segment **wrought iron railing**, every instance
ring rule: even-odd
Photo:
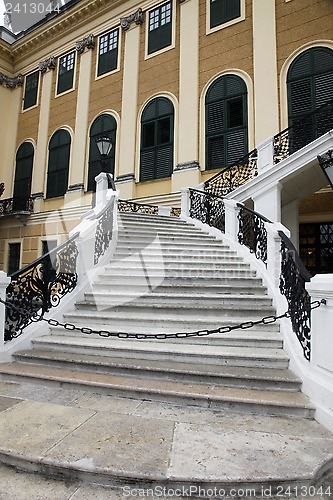
[[[327,132],[333,128],[333,99],[310,114],[294,121],[292,125],[274,136],[273,144],[274,146],[274,163],[276,164],[288,157],[292,154]]]
[[[6,307],[5,330],[5,340],[7,341],[19,336],[30,323],[41,318],[45,312],[58,305],[61,299],[75,288],[77,282],[76,263],[78,254],[78,250],[75,241],[79,233],[77,233],[62,244],[10,276],[11,281],[6,290],[6,299],[8,303],[14,307]],[[23,315],[22,310],[25,311]]]
[[[281,294],[285,296],[288,304],[288,311],[291,321],[293,330],[297,337],[302,347],[305,359],[310,360],[311,352],[311,299],[309,294],[305,288],[305,282],[310,281],[311,276],[304,266],[294,246],[288,237],[281,231],[277,232],[281,238],[281,266],[280,283],[279,287]]]
[[[158,213],[158,207],[156,206],[138,203],[132,201],[124,200],[120,200],[119,198],[118,203],[118,211],[121,212],[137,213],[153,215],[157,215]]]
[[[257,149],[255,149],[231,165],[227,167],[209,179],[204,184],[204,190],[209,193],[222,197],[233,191],[235,189],[257,176],[258,172],[257,165],[257,160],[258,156]]]
[[[0,216],[11,215],[24,212],[25,213],[32,213],[33,211],[34,201],[32,197],[16,197],[14,198],[8,198],[0,201]]]
[[[189,216],[218,229],[225,233],[225,208],[223,199],[219,196],[190,188],[189,191]]]
[[[251,253],[255,254],[256,258],[264,262],[267,267],[267,231],[265,223],[270,222],[267,218],[240,204],[236,204],[240,209],[237,217],[239,221],[239,225],[237,237],[240,244],[248,247]]]
[[[114,203],[109,203],[104,209],[99,216],[98,223],[96,229],[95,235],[94,258],[94,265],[98,264],[100,257],[104,255],[109,246],[112,239],[113,231],[113,223]]]

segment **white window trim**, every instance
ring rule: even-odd
[[[241,15],[238,17],[227,22],[217,26],[213,28],[210,28],[210,0],[206,0],[206,35],[219,31],[237,23],[245,20],[245,0],[240,0],[240,7]]]
[[[24,85],[22,101],[22,113],[24,113],[39,106],[40,91],[41,83],[41,75],[39,70],[35,70],[31,71],[25,75]],[[26,78],[37,71],[39,73],[38,80],[38,88],[37,93],[36,104],[25,109],[24,108],[24,100],[26,85]]]
[[[111,28],[110,28],[99,35],[98,36],[98,40],[97,55],[96,59],[95,76],[95,81],[96,81],[113,74],[120,71],[121,48],[122,38],[122,31],[119,24],[115,26]],[[118,53],[117,62],[117,66],[115,69],[98,76],[98,65],[99,59],[100,41],[102,36],[104,36],[109,33],[116,30],[117,28],[118,30],[118,48],[117,46]]]
[[[19,269],[23,268],[22,267],[23,246],[23,238],[14,238],[12,239],[8,239],[6,242],[4,252],[4,265],[6,272],[7,275],[8,273],[8,267],[9,261],[8,263],[9,255],[9,245],[11,244],[20,243],[20,254]]]
[[[148,47],[149,25],[149,21],[146,22],[145,39],[145,60],[149,59],[175,48],[175,43],[176,21],[176,0],[171,0],[172,8],[172,16],[171,21],[172,27],[171,44],[161,49],[150,54],[148,54]],[[148,21],[150,11],[154,10],[167,2],[169,0],[165,0],[155,5],[146,12],[146,18]]]
[[[75,90],[76,82],[77,59],[77,54],[76,50],[71,50],[67,52],[58,56],[57,67],[57,77],[55,89],[55,98],[57,98],[67,94]],[[73,84],[71,88],[63,92],[59,93],[58,92],[58,86],[59,76],[60,66],[59,62],[61,58],[73,52],[74,52],[74,66],[73,71],[74,69],[73,80]]]

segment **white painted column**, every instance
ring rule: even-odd
[[[45,73],[40,75],[41,93],[40,107],[37,142],[33,172],[32,181],[32,194],[37,198],[43,198],[44,194],[45,181],[47,169],[48,147],[48,134],[50,109],[52,86],[53,70],[47,70]],[[38,207],[35,201],[35,211],[38,211]]]
[[[122,95],[122,104],[120,134],[119,165],[119,174],[116,180],[118,189],[120,189],[121,197],[128,198],[133,198],[134,194],[136,148],[137,124],[138,89],[139,67],[140,29],[134,22],[126,32],[125,39],[124,62],[124,69]]]
[[[298,250],[299,246],[299,201],[300,200],[296,199],[282,207],[282,221],[283,225],[287,227],[291,234],[290,238],[296,249]]]
[[[274,135],[279,131],[278,110],[278,78],[277,71],[276,38],[275,0],[255,0],[252,2],[253,10],[253,39],[254,61],[254,98],[255,120],[255,144],[261,143],[269,137]]]
[[[179,89],[179,109],[178,132],[178,160],[172,178],[172,191],[178,191],[183,187],[190,185],[197,185],[200,181],[200,173],[198,159],[199,155],[198,150],[198,142],[199,116],[198,112],[199,96],[199,0],[188,0],[180,4],[180,66]]]
[[[252,197],[254,204],[254,211],[255,211],[264,216],[273,222],[281,222],[281,190],[282,186],[278,181],[277,183],[262,190],[258,192]]]
[[[0,85],[0,99],[2,116],[2,120],[0,120],[0,149],[1,153],[0,164],[0,169],[1,175],[0,182],[4,182],[5,186],[5,191],[1,198],[11,198],[13,194],[13,174],[15,162],[16,146],[18,126],[19,115],[22,102],[22,89],[18,88],[12,89],[6,88]]]
[[[83,190],[84,186],[84,182],[85,168],[88,121],[90,87],[92,56],[92,50],[87,49],[80,56],[80,63],[77,100],[75,126],[75,133],[73,143],[72,155],[69,178],[69,186],[66,194],[66,198],[74,196],[77,198]]]
[[[0,272],[0,298],[5,301],[6,299],[6,289],[11,280],[7,276],[5,272],[1,271]],[[5,305],[2,303],[0,303],[0,350],[2,349],[1,348],[4,344],[4,335],[5,313]]]

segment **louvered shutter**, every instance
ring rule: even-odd
[[[143,151],[141,152],[140,165],[140,182],[154,179],[154,160],[155,158],[154,149],[150,149],[152,150]]]
[[[62,196],[66,193],[68,185],[70,150],[71,136],[66,130],[58,130],[53,136],[50,141],[49,148],[48,173],[47,182],[47,190],[46,197],[49,198]]]

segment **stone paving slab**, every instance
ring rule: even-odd
[[[90,480],[89,474],[96,471],[106,472],[124,479],[123,485],[129,484],[126,478],[144,478],[155,481],[154,486],[167,484],[170,491],[183,483],[211,485],[257,479],[263,482],[285,478],[302,481],[310,478],[323,463],[329,461],[333,472],[333,434],[314,421],[238,414],[231,412],[118,397],[26,384],[0,383],[0,455],[3,459],[6,454],[27,463],[26,469],[41,472],[51,472],[53,467],[67,471],[64,477],[71,479],[82,479],[81,475],[75,475],[75,470],[83,471],[88,474],[83,480]],[[134,483],[135,494],[129,493],[132,486],[127,490],[60,482],[58,494],[54,494],[52,489],[56,483],[39,477],[35,478],[40,487],[40,496],[30,493],[29,485],[35,475],[27,474],[27,487],[21,487],[16,475],[11,482],[5,473],[2,481],[0,465],[0,498],[70,500],[119,500],[123,498],[132,498],[142,496],[143,483]],[[294,496],[289,494],[277,498],[309,498],[325,500],[333,497],[333,479],[330,497],[323,495]],[[153,500],[162,496],[150,494],[142,497]],[[16,487],[19,494],[9,495]],[[57,397],[63,404],[54,404]],[[8,496],[2,492],[8,488]],[[266,498],[276,498],[272,495]]]

